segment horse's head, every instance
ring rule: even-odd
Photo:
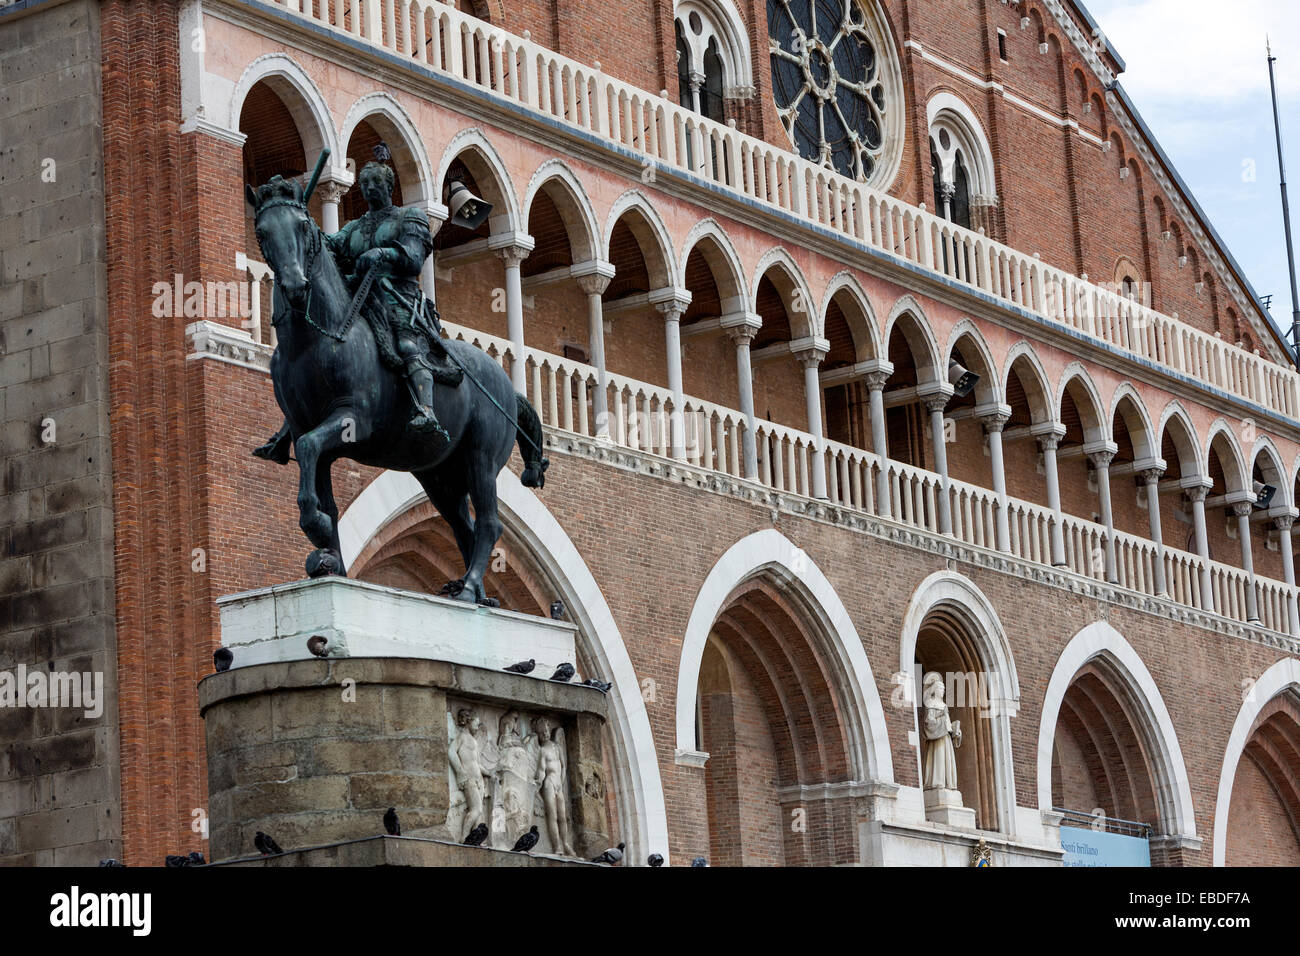
[[[300,303],[307,294],[313,262],[321,247],[319,232],[303,201],[303,188],[298,181],[277,175],[257,190],[246,184],[246,198],[254,210],[256,236],[264,259],[274,273],[277,286],[290,302]]]

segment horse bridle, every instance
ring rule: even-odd
[[[336,333],[317,324],[312,318],[310,312],[313,288],[311,280],[316,260],[323,246],[322,232],[312,219],[306,203],[286,197],[279,197],[270,200],[258,207],[255,213],[255,226],[258,219],[265,210],[277,207],[288,207],[302,210],[306,215],[304,222],[310,225],[314,240],[309,249],[303,268],[308,281],[308,295],[302,313],[308,324],[323,334],[340,342],[345,341],[347,333],[359,309],[360,299],[368,292],[369,284],[363,284],[354,300],[349,312],[348,320],[341,332]],[[285,297],[291,313],[293,310],[293,303]]]

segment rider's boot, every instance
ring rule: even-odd
[[[414,394],[415,406],[412,417],[408,423],[410,429],[417,432],[436,431],[447,434],[439,422],[432,406],[434,377],[432,371],[417,355],[407,359],[406,374]]]

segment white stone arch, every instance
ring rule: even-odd
[[[618,782],[620,821],[630,860],[643,860],[653,851],[669,857],[667,816],[656,749],[638,678],[614,618],[598,584],[572,540],[535,493],[523,487],[515,473],[506,468],[498,475],[497,486],[503,523],[523,539],[532,555],[544,566],[561,592],[560,596],[604,679],[613,683],[608,699],[611,712],[611,729],[618,751],[610,762]],[[396,517],[427,499],[415,478],[407,472],[385,471],[366,487],[340,518],[339,527],[343,560],[350,565],[371,538]]]
[[[804,274],[787,250],[779,245],[770,249],[761,256],[756,266],[751,287],[751,311],[757,313],[757,298],[762,279],[774,268],[786,275],[791,287],[790,300],[786,305],[791,317],[791,330],[793,338],[798,339],[804,334],[816,337],[823,336],[823,330],[820,326],[821,318],[815,311],[816,303]],[[796,328],[801,313],[798,308],[801,300],[805,307],[801,312],[806,329],[802,333]]]
[[[363,95],[350,107],[339,136],[339,141],[345,151],[358,125],[368,119],[381,135],[397,136],[399,143],[389,142],[392,154],[392,163],[402,185],[402,197],[405,204],[412,205],[420,202],[425,206],[432,202],[440,202],[440,196],[435,194],[433,176],[423,140],[405,108],[388,92],[378,91]]]
[[[1241,491],[1248,487],[1250,474],[1236,432],[1226,419],[1218,418],[1208,430],[1203,452],[1208,476],[1210,455],[1218,438],[1222,435],[1230,454],[1228,460],[1224,460],[1224,456],[1220,455],[1220,462],[1223,468],[1225,487],[1228,492]]]
[[[950,133],[951,147],[944,150],[941,145],[937,150],[941,162],[940,179],[945,182],[953,182],[956,151],[960,150],[965,160],[972,202],[978,199],[993,203],[997,199],[996,171],[988,138],[981,123],[967,104],[951,91],[938,91],[927,101],[927,128],[930,138],[938,144],[938,130],[945,129]]]
[[[707,218],[696,223],[687,234],[679,259],[678,287],[687,289],[686,272],[691,254],[703,239],[710,239],[720,254],[717,258],[706,255],[722,296],[722,311],[724,315],[735,312],[748,311],[751,297],[747,277],[741,260],[730,238],[714,218]],[[724,282],[730,282],[731,289],[724,288]]]
[[[963,318],[951,330],[946,344],[941,367],[945,369],[953,358],[953,352],[960,339],[965,338],[974,345],[976,356],[965,355],[968,361],[977,360],[984,366],[979,369],[971,368],[981,376],[976,386],[976,397],[980,404],[1004,402],[1005,391],[1001,389],[997,371],[998,367],[984,336],[975,322],[969,318]]]
[[[1009,383],[1011,374],[1018,360],[1022,358],[1029,367],[1032,374],[1032,382],[1025,382],[1021,375],[1022,386],[1025,386],[1026,398],[1029,403],[1032,423],[1036,425],[1044,423],[1057,421],[1052,389],[1049,377],[1040,359],[1029,342],[1022,339],[1013,345],[1006,356],[1001,377],[1001,392],[1004,401],[1009,392]],[[1033,395],[1031,386],[1038,389],[1039,394]]]
[[[1056,728],[1060,710],[1068,690],[1079,671],[1094,659],[1105,658],[1111,673],[1122,682],[1127,701],[1136,709],[1139,725],[1132,728],[1142,739],[1156,777],[1153,783],[1166,835],[1198,840],[1189,778],[1173,723],[1154,679],[1136,651],[1118,631],[1105,621],[1096,621],[1086,626],[1073,636],[1062,652],[1054,668],[1045,694],[1039,727],[1037,759],[1037,797],[1040,811],[1052,810],[1052,763]]]
[[[322,94],[305,70],[288,53],[276,52],[257,57],[245,69],[235,85],[230,102],[229,128],[237,132],[244,103],[250,90],[259,82],[264,81],[281,98],[294,120],[310,168],[323,148],[329,148],[332,156],[340,156],[339,141],[333,118]]]
[[[703,57],[710,38],[717,38],[716,49],[724,70],[724,95],[734,95],[734,90],[753,88],[752,61],[747,26],[732,0],[678,0],[674,5],[674,19],[683,23],[683,35],[691,55],[690,70],[703,74]],[[698,13],[705,26],[698,35],[688,26],[691,12]]]
[[[855,347],[858,362],[871,358],[884,358],[881,347],[878,319],[870,298],[855,275],[848,270],[841,270],[832,277],[825,289],[818,314],[823,337],[826,333],[828,310],[833,300],[843,292],[861,312],[861,325],[866,341],[858,341],[855,334]],[[846,316],[851,331],[856,332],[860,325],[850,319],[846,310]]]
[[[572,202],[572,210],[577,212],[579,223],[571,223],[566,219],[565,223],[571,245],[583,247],[573,249],[573,261],[577,263],[599,258],[604,245],[594,209],[585,189],[578,178],[564,161],[558,158],[552,158],[543,162],[532,176],[522,205],[521,220],[526,230],[533,204],[540,191],[556,183]],[[583,232],[582,237],[575,236],[575,225]],[[560,209],[562,218],[566,210]]]
[[[1111,429],[1105,416],[1106,405],[1102,401],[1098,390],[1090,374],[1083,364],[1077,361],[1069,364],[1063,372],[1056,390],[1054,412],[1056,422],[1062,421],[1063,402],[1068,388],[1073,381],[1079,380],[1088,399],[1088,407],[1080,407],[1080,421],[1085,433],[1085,442],[1109,440]],[[1093,420],[1090,424],[1087,418],[1090,411]]]
[[[886,322],[881,341],[883,349],[882,357],[887,359],[890,340],[896,323],[904,316],[910,315],[914,321],[908,324],[919,332],[919,340],[904,332],[913,353],[917,366],[918,382],[935,381],[947,382],[946,372],[941,373],[939,346],[927,314],[918,301],[910,294],[904,294],[894,305]]]
[[[665,288],[672,287],[675,280],[681,273],[677,263],[674,246],[670,233],[661,217],[647,196],[638,189],[629,189],[614,202],[607,217],[602,241],[604,259],[610,260],[610,245],[615,227],[620,219],[629,212],[635,210],[648,229],[640,230],[630,225],[639,243],[649,241],[662,259],[660,263],[651,263],[647,255],[647,268],[652,287]],[[633,217],[631,222],[636,222],[639,217]],[[644,246],[641,253],[646,256]]]
[[[852,711],[843,718],[850,737],[850,753],[858,779],[893,784],[892,758],[881,699],[860,637],[834,587],[808,555],[775,529],[765,529],[743,538],[728,549],[711,569],[694,603],[684,636],[679,666],[676,699],[676,746],[678,755],[695,754],[698,677],[708,637],[728,597],[743,583],[770,570],[799,587],[811,612],[817,617],[818,631],[827,638],[819,650],[829,654],[833,668],[845,677],[845,699]]]
[[[1265,482],[1275,486],[1276,493],[1270,507],[1275,508],[1284,506],[1288,507],[1294,504],[1292,490],[1287,481],[1288,474],[1283,465],[1283,460],[1270,436],[1262,435],[1257,438],[1250,454],[1247,476],[1248,480],[1252,480],[1255,463],[1263,456],[1268,465],[1260,464]]]
[[[1161,416],[1159,427],[1156,433],[1157,447],[1162,447],[1166,430],[1173,421],[1178,421],[1185,432],[1187,449],[1180,448],[1178,442],[1174,443],[1179,455],[1179,462],[1183,478],[1198,477],[1204,478],[1207,474],[1205,460],[1202,456],[1199,438],[1191,417],[1182,403],[1175,399],[1167,404]],[[1186,457],[1188,451],[1192,457],[1190,463]]]
[[[991,602],[971,580],[955,572],[944,570],[930,575],[915,590],[903,619],[898,673],[910,680],[915,668],[916,649],[921,629],[927,616],[936,609],[950,609],[969,626],[969,636],[978,649],[984,666],[989,670],[989,707],[993,722],[992,742],[997,810],[1002,832],[1014,835],[1016,831],[1016,796],[1010,725],[1010,720],[1019,710],[1020,692],[1014,657],[1005,631]],[[915,708],[912,708],[911,731],[917,744],[911,750],[916,763],[918,780],[923,779],[921,737]]]
[[[1141,434],[1134,434],[1134,423],[1125,416],[1125,422],[1129,429],[1130,437],[1133,441],[1135,461],[1160,458],[1160,449],[1147,408],[1139,392],[1130,382],[1122,382],[1115,390],[1112,396],[1107,422],[1108,437],[1114,441],[1114,422],[1122,401],[1127,398],[1132,407],[1136,410],[1141,427]]]
[[[492,234],[524,231],[527,223],[521,218],[517,192],[507,166],[495,147],[478,126],[461,130],[451,138],[442,155],[436,177],[436,195],[440,198],[445,191],[447,172],[453,161],[460,157],[474,175],[483,198],[496,205],[490,220]]]
[[[1213,866],[1225,866],[1230,801],[1237,769],[1256,719],[1265,706],[1275,698],[1285,693],[1300,695],[1300,660],[1293,658],[1282,658],[1269,667],[1252,686],[1234,722],[1226,748],[1220,774],[1214,814],[1213,847]]]

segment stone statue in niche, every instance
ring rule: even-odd
[[[924,763],[923,784],[924,790],[950,790],[958,790],[955,750],[962,743],[962,732],[960,722],[951,720],[945,698],[944,678],[941,673],[932,671],[925,674],[923,679],[921,723],[924,742]]]
[[[466,833],[486,821],[486,800],[489,784],[496,767],[496,755],[486,737],[482,720],[467,707],[457,710],[454,733],[448,752],[449,763],[464,806],[464,812],[460,827]]]
[[[576,857],[571,820],[568,761],[564,727],[553,717],[483,704],[451,702],[448,715],[450,804],[442,835],[459,843],[476,825],[487,822],[490,834],[483,845],[508,850],[532,825],[537,825],[542,837],[534,851]]]
[[[536,779],[544,807],[547,831],[553,846],[565,855],[574,856],[567,802],[567,773],[565,763],[566,758],[561,727],[553,725],[550,719],[544,716],[534,718],[532,725],[540,744],[540,749]]]

